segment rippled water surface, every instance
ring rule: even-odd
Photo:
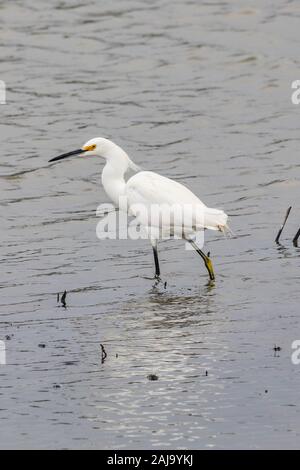
[[[7,366],[0,366],[0,448],[176,448],[299,448],[300,436],[300,410],[299,403],[300,367],[291,363],[291,342],[300,338],[299,250],[290,243],[300,224],[299,191],[300,109],[291,102],[291,82],[299,78],[299,31],[300,7],[297,1],[208,2],[169,0],[107,2],[101,1],[0,1],[1,55],[1,78],[7,85],[7,105],[0,105],[1,158],[0,165],[1,244],[0,339],[6,342]],[[153,262],[151,249],[146,241],[99,241],[96,237],[96,206],[108,200],[100,183],[101,160],[77,158],[52,166],[46,162],[57,154],[80,147],[89,138],[103,135],[119,143],[136,163],[187,184],[208,206],[224,208],[230,215],[234,238],[211,233],[206,234],[206,249],[211,251],[217,276],[215,286],[207,286],[207,274],[200,258],[178,241],[163,242],[160,246],[163,279],[169,284],[152,288]],[[282,238],[282,247],[273,242],[288,205],[294,206]],[[56,303],[56,293],[68,290],[66,310]],[[101,364],[100,342],[109,354]],[[158,380],[148,381],[149,374],[157,374]],[[275,355],[273,345],[282,347]]]

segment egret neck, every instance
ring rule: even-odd
[[[107,148],[103,154],[103,156],[106,160],[106,163],[103,169],[102,174],[102,183],[106,193],[118,207],[119,205],[119,196],[125,195],[126,185],[124,175],[131,165],[131,161],[125,151],[115,144],[111,142],[111,145],[107,146]]]

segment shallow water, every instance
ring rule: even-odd
[[[0,339],[6,340],[7,366],[0,366],[0,448],[201,448],[299,448],[300,414],[299,400],[300,367],[291,363],[291,343],[300,337],[299,302],[299,250],[290,242],[299,227],[299,108],[291,103],[291,82],[299,78],[299,27],[300,7],[297,1],[253,2],[243,8],[240,2],[154,1],[94,2],[70,1],[0,2],[1,54],[1,79],[7,83],[7,105],[0,105],[2,145],[0,171],[1,211],[1,258]],[[100,184],[102,164],[98,159],[75,159],[51,166],[46,162],[55,155],[78,147],[97,134],[108,137],[120,144],[139,165],[179,180],[196,192],[208,206],[225,208],[236,237],[226,239],[215,233],[206,233],[206,249],[211,251],[217,276],[215,286],[207,286],[207,275],[200,258],[177,240],[160,244],[161,271],[168,287],[152,288],[153,263],[151,249],[146,241],[99,241],[96,237],[96,206],[108,200]],[[282,237],[282,246],[275,246],[274,239],[289,204],[294,206]],[[56,293],[68,290],[67,310],[56,304]],[[109,356],[101,363],[100,342]],[[157,374],[158,381],[148,381],[148,374]],[[283,348],[275,355],[274,344]]]

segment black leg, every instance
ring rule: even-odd
[[[158,256],[157,246],[153,246],[153,250],[155,265],[155,278],[158,279],[160,278],[160,270]]]

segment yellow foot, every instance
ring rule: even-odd
[[[204,262],[209,274],[209,276],[211,280],[215,280],[215,278],[213,266],[212,262],[209,256],[210,256],[210,253],[208,253],[207,256],[205,254]]]

